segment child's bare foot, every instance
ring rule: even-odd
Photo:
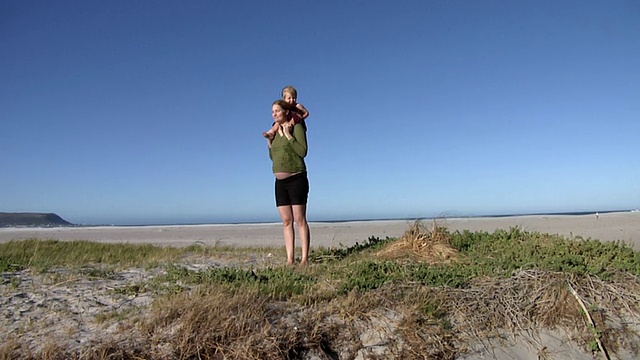
[[[263,131],[262,136],[270,140],[272,140],[275,136],[275,134],[273,133],[268,132],[264,132]]]

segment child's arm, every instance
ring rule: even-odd
[[[300,114],[301,119],[304,120],[309,116],[309,112],[302,104],[298,103],[296,105],[297,112]]]

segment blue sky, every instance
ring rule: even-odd
[[[279,221],[273,194],[273,178],[265,140],[259,135],[271,126],[271,104],[290,83],[299,89],[299,101],[310,110],[307,163],[311,185],[308,214],[310,220],[417,217],[629,209],[640,208],[640,4],[636,1],[196,1],[37,1],[0,0],[0,212],[55,212],[71,222],[84,224]]]

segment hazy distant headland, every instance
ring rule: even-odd
[[[73,226],[73,224],[65,220],[55,213],[14,213],[0,212],[0,227],[50,227],[69,226]]]

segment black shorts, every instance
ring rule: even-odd
[[[309,189],[309,183],[306,171],[281,180],[276,179],[275,184],[275,192],[276,204],[277,206],[296,205],[303,205],[307,204]]]

